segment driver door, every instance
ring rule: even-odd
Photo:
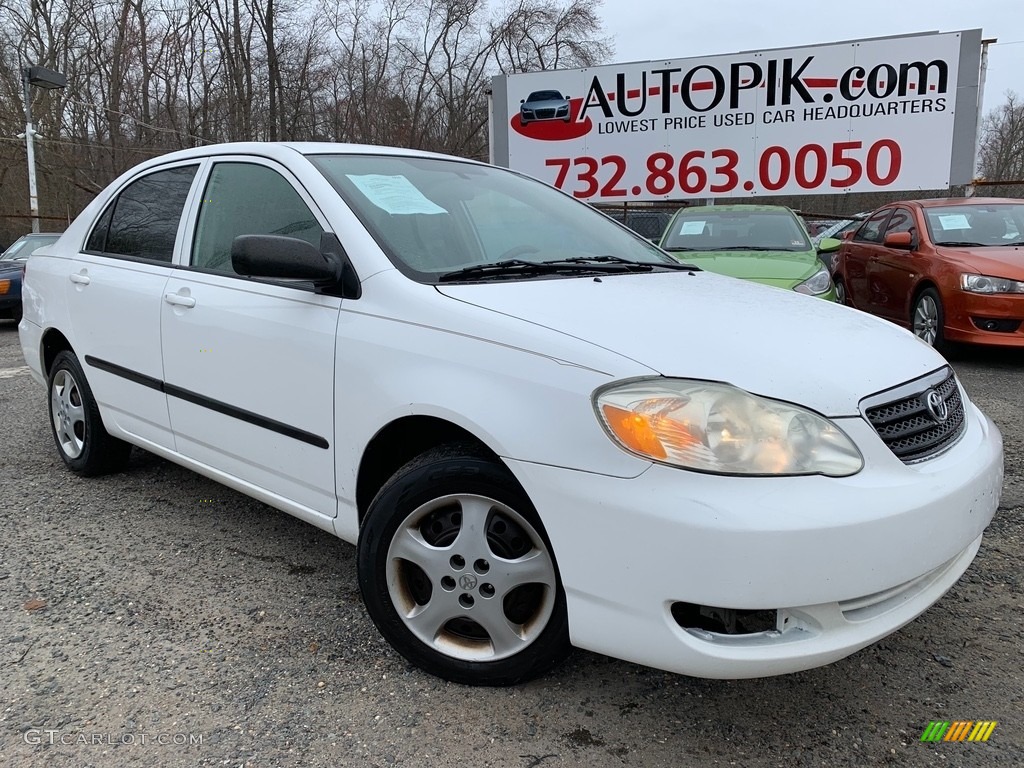
[[[908,320],[908,306],[913,286],[917,278],[917,258],[913,250],[886,246],[884,240],[888,235],[907,232],[916,237],[917,229],[913,213],[905,208],[899,207],[894,209],[883,233],[882,242],[875,246],[877,252],[867,263],[867,276],[869,285],[873,286],[873,311],[880,316],[905,325]]]
[[[234,237],[245,234],[275,234],[301,238],[318,246],[327,222],[306,192],[284,168],[265,160],[248,157],[220,159],[210,165],[185,266],[174,271],[165,288],[162,303],[162,345],[170,421],[179,452],[194,460],[288,502],[292,513],[320,524],[336,515],[334,460],[334,385],[335,341],[341,298],[316,293],[308,283],[253,279],[234,272],[229,254]]]

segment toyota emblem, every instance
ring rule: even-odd
[[[939,393],[934,390],[929,390],[926,395],[925,402],[927,409],[937,424],[942,424],[948,419],[949,413],[948,407],[945,401]]]
[[[477,585],[477,578],[471,574],[463,574],[459,580],[460,587],[464,590],[473,590]]]

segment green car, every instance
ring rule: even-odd
[[[833,301],[838,300],[830,272],[818,255],[838,250],[841,242],[832,238],[823,239],[817,249],[811,244],[805,226],[793,211],[786,207],[762,205],[716,205],[681,208],[673,217],[660,240],[659,246],[681,260],[709,271],[787,289]]]

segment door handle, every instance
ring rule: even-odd
[[[73,283],[81,285],[87,285],[91,282],[90,278],[86,275],[82,274],[69,274],[69,280]]]
[[[186,296],[175,293],[165,294],[165,301],[170,304],[189,308],[195,307],[196,301],[192,296]]]

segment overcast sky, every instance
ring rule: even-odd
[[[683,58],[748,50],[825,43],[861,38],[935,31],[945,32],[982,28],[984,38],[998,38],[998,44],[990,46],[983,107],[985,113],[1003,103],[1006,90],[1013,90],[1024,97],[1024,0],[827,0],[604,0],[601,12],[605,29],[615,44],[614,62]]]

